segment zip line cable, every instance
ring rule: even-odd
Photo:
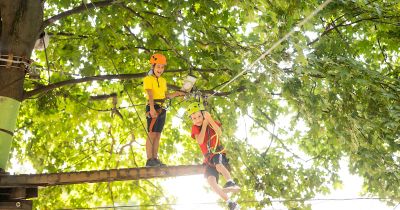
[[[246,68],[226,83],[218,89],[211,95],[210,94],[209,98],[213,96],[228,85],[241,76],[246,72],[252,69],[255,65],[257,63],[261,60],[265,58],[265,56],[269,54],[284,41],[288,39],[296,30],[298,28],[300,28],[306,23],[320,11],[328,5],[333,0],[327,0],[324,2],[308,16],[298,24],[288,33],[283,37],[272,45],[272,47],[262,54]]]

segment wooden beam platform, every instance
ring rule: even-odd
[[[204,170],[202,165],[183,165],[181,166],[151,167],[134,168],[116,169],[93,171],[70,172],[62,173],[38,174],[28,174],[16,175],[0,174],[0,188],[30,187],[64,185],[69,184],[94,183],[113,181],[135,180],[157,178],[161,178],[181,176],[200,174],[202,174]]]
[[[2,202],[0,200],[0,209],[3,210],[32,210],[32,201],[28,200],[14,200],[16,201],[12,201]]]
[[[18,187],[8,188],[0,187],[0,202],[2,201],[15,200],[31,198],[37,197],[38,195],[38,187],[27,187],[29,188],[23,187]]]

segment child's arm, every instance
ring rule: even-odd
[[[156,118],[157,117],[157,113],[154,107],[154,103],[153,94],[151,89],[146,89],[147,94],[148,94],[150,110],[150,115],[152,118]]]
[[[199,134],[197,135],[195,135],[195,137],[197,141],[199,144],[203,144],[206,131],[206,129],[208,125],[209,124],[207,119],[204,119],[203,122],[201,130]]]
[[[166,98],[170,99],[180,96],[184,96],[185,94],[185,93],[180,91],[176,91],[172,93],[167,93],[166,96]]]
[[[221,136],[222,135],[222,131],[220,126],[218,126],[214,119],[211,116],[207,111],[203,111],[205,112],[203,113],[204,117],[210,124],[210,125],[214,130],[218,136]]]

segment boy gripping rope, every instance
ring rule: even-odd
[[[204,162],[206,166],[205,171],[205,177],[213,190],[215,192],[225,201],[226,201],[230,210],[235,210],[240,209],[240,206],[235,202],[229,199],[227,192],[238,192],[240,189],[231,178],[231,175],[227,168],[229,168],[228,160],[226,156],[225,150],[221,143],[219,138],[222,134],[221,128],[221,124],[213,119],[209,113],[205,109],[201,103],[196,102],[189,105],[187,112],[193,122],[191,135],[198,143],[204,156]],[[222,174],[227,182],[222,189],[218,184],[219,174]]]
[[[146,142],[146,149],[147,159],[146,166],[166,166],[158,158],[158,153],[159,143],[162,131],[165,123],[166,115],[166,108],[165,101],[167,98],[170,99],[179,96],[186,95],[181,92],[167,93],[167,84],[166,79],[162,77],[167,61],[165,56],[161,54],[155,54],[150,57],[151,68],[150,75],[146,76],[143,83],[146,94],[148,101],[146,108],[146,112],[148,135]]]

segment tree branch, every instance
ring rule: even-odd
[[[357,23],[364,21],[372,21],[377,19],[381,19],[378,17],[371,17],[369,18],[364,18],[354,21],[355,22],[346,23],[346,21],[341,22],[343,23],[337,24],[330,24],[331,27],[328,27],[319,37],[312,41],[307,44],[309,46],[320,40],[320,38],[326,35],[332,31],[338,29],[336,28],[350,26]]]
[[[377,41],[378,45],[383,57],[385,63],[388,65],[391,70],[393,70],[391,63],[388,62],[387,57],[388,57],[386,53],[385,54],[385,50],[381,44],[379,37],[378,35],[377,37]],[[375,24],[375,30],[377,30],[377,26]]]
[[[90,96],[90,100],[96,101],[103,100],[108,100],[106,99],[117,97],[117,93],[113,92],[115,93],[100,95]]]
[[[218,26],[215,28],[220,29],[224,29],[229,35],[239,48],[243,49],[244,50],[249,50],[249,48],[241,45],[242,44],[238,41],[237,41],[235,37],[232,33],[227,27],[222,26]]]
[[[86,10],[87,10],[95,8],[107,7],[117,2],[114,0],[105,0],[103,1],[96,2],[86,3],[88,4],[83,3],[79,6],[67,11],[65,11],[50,18],[44,21],[41,28],[43,30],[48,26],[56,21],[74,14],[78,14]]]
[[[269,120],[267,121],[270,121],[275,127],[275,121],[264,112],[263,111],[262,109],[257,106],[256,105],[256,109],[267,119]]]
[[[131,13],[143,20],[143,22],[145,22],[146,23],[148,27],[153,28],[152,24],[138,12],[137,12],[131,8],[126,5],[121,3],[122,4],[119,4],[121,7],[127,10]]]
[[[173,46],[168,40],[168,39],[163,36],[164,35],[158,34],[157,34],[159,38],[163,40],[165,44],[169,46],[175,53],[175,54],[183,60],[192,68],[193,68],[193,66],[189,60],[185,57],[179,53],[179,51],[175,48]],[[188,56],[190,55],[185,55]]]
[[[143,46],[137,46],[139,47],[134,47],[137,48],[142,49],[146,51],[147,53],[151,53],[151,51],[167,51],[172,50],[168,48],[164,49],[158,48],[150,49]],[[127,30],[132,37],[140,44],[144,44],[143,40],[142,40],[135,35],[128,26],[124,25],[125,30]]]
[[[246,114],[249,118],[253,120],[259,127],[266,131],[276,139],[277,139],[280,144],[284,150],[285,150],[293,155],[293,157],[294,157],[303,161],[304,163],[305,161],[305,160],[295,153],[293,152],[284,144],[282,139],[281,139],[276,135],[270,131],[260,122],[252,116],[248,114]]]
[[[245,86],[239,86],[239,87],[233,90],[225,92],[218,92],[214,90],[205,90],[201,92],[209,94],[214,94],[216,96],[226,96],[234,93],[241,92],[247,89],[246,88]]]
[[[36,88],[36,89],[25,92],[24,95],[23,100],[31,98],[33,96],[43,93],[45,93],[54,89],[59,88],[63,86],[82,83],[87,82],[96,81],[113,80],[111,79],[125,80],[141,78],[145,77],[147,74],[147,72],[141,72],[143,73],[130,74],[126,74],[106,75],[100,75],[87,77],[76,79],[67,80],[47,85],[48,86],[43,86]],[[183,69],[176,69],[174,70],[168,70],[164,73],[173,73],[186,72],[189,70]],[[198,69],[192,69],[193,71],[204,72],[213,72],[218,69],[200,69],[196,68]],[[168,85],[173,89],[178,90],[181,88],[173,85]],[[218,95],[220,94],[215,94]]]
[[[25,92],[23,100],[27,99],[35,95],[42,93],[44,93],[57,88],[68,85],[82,83],[92,81],[99,81],[115,79],[125,80],[129,79],[140,78],[144,77],[147,73],[138,73],[136,74],[129,74],[109,75],[102,75],[87,77],[82,78],[63,81],[55,83],[45,86],[26,92]]]
[[[64,32],[60,32],[54,33],[49,32],[48,35],[51,36],[65,36],[72,37],[85,38],[89,38],[89,35],[79,35],[71,33]]]

